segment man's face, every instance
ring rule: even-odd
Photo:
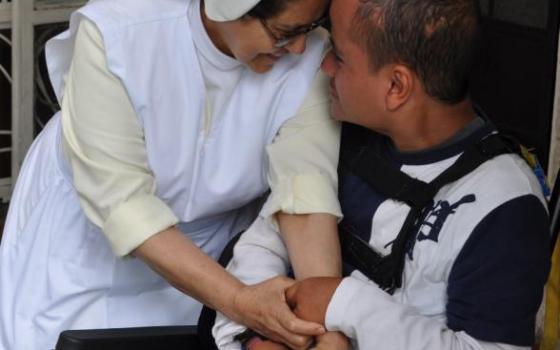
[[[361,125],[380,131],[384,129],[383,117],[385,110],[385,93],[390,86],[390,81],[388,82],[382,78],[384,69],[380,69],[377,73],[370,72],[368,58],[364,50],[358,46],[350,36],[350,26],[358,4],[358,0],[333,0],[331,4],[330,13],[332,25],[332,34],[333,48],[324,59],[322,66],[323,71],[331,77],[330,89],[331,101],[331,114],[337,119]]]

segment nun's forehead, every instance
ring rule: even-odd
[[[214,21],[222,22],[227,21],[237,20],[252,9],[255,5],[262,0],[204,0],[205,4],[205,11],[208,18]]]

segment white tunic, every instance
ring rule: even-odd
[[[98,0],[89,3],[72,17],[69,31],[56,38],[49,46],[49,66],[54,88],[64,104],[69,103],[64,95],[64,79],[70,68],[77,29],[83,17],[96,24],[103,37],[109,70],[124,86],[143,132],[148,166],[155,180],[153,204],[160,200],[182,223],[181,228],[208,254],[215,257],[231,235],[247,225],[254,215],[246,205],[267,190],[268,164],[265,150],[286,120],[297,113],[312,82],[323,51],[324,41],[320,35],[311,35],[306,53],[300,57],[286,57],[267,75],[257,75],[241,65],[242,73],[230,99],[213,106],[212,129],[206,130],[203,122],[206,111],[205,88],[198,53],[189,30],[192,26],[189,15],[197,2],[164,0]],[[107,218],[99,223],[88,219],[79,205],[87,197],[77,192],[73,175],[74,164],[68,162],[62,149],[60,116],[55,116],[34,143],[25,161],[13,195],[0,253],[0,349],[46,349],[54,347],[59,331],[66,329],[140,326],[149,325],[194,324],[201,305],[175,290],[139,260],[117,258],[114,253],[125,255],[141,241],[123,243],[118,239],[123,218],[134,214],[139,198],[123,198],[117,206],[109,208]],[[95,178],[103,189],[109,188],[103,182],[112,180],[101,177]],[[285,207],[285,198],[279,201],[277,210]]]
[[[94,223],[104,229],[118,255],[125,255],[150,236],[176,223],[178,219],[164,202],[155,195],[155,179],[149,168],[142,129],[126,90],[118,78],[111,74],[106,67],[104,44],[100,33],[90,21],[82,20],[78,30],[73,62],[66,78],[65,97],[62,102],[62,139],[66,156],[72,165],[74,185],[79,194],[85,214]],[[329,101],[326,93],[327,77],[318,73],[311,90],[296,116],[285,122],[279,134],[267,148],[267,157],[272,166],[269,170],[269,183],[275,198],[268,207],[270,215],[279,210],[299,213],[324,212],[341,215],[336,196],[336,169],[330,165],[337,161],[326,157],[337,154],[338,140],[336,134],[338,126],[328,118]],[[211,43],[198,16],[192,16],[192,31],[205,80],[207,101],[215,101],[218,106],[234,91],[239,70],[244,70],[238,62],[218,51]],[[204,133],[209,136],[212,128],[212,103],[207,103],[204,119]],[[96,87],[93,91],[83,86]],[[305,156],[299,151],[306,148]],[[109,218],[112,225],[105,225]],[[197,10],[188,14],[197,14]]]

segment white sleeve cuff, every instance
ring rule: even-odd
[[[344,333],[349,337],[355,339],[357,338],[356,330],[356,326],[364,317],[363,312],[368,312],[367,307],[364,311],[363,305],[359,305],[364,298],[371,300],[378,298],[382,298],[383,300],[392,301],[392,297],[379,288],[371,281],[354,277],[345,277],[336,290],[328,306],[325,318],[325,326],[330,331],[340,331]]]
[[[157,233],[177,224],[178,219],[168,206],[160,199],[152,195],[143,195],[134,197],[118,205],[109,215],[103,226],[103,230],[109,240],[113,250],[116,255],[121,256],[127,255],[150,237]]]
[[[239,334],[246,330],[246,327],[240,325],[230,320],[222,314],[220,312],[216,312],[216,320],[212,329],[212,334],[215,340],[218,349],[223,350],[241,350],[241,346],[240,342],[234,340],[234,337]]]

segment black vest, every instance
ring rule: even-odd
[[[475,141],[463,150],[458,150],[457,154],[462,153],[458,160],[430,183],[413,178],[401,171],[395,163],[391,161],[387,154],[389,140],[383,136],[360,126],[343,123],[339,162],[339,198],[345,219],[338,225],[346,273],[356,268],[390,294],[401,287],[406,253],[407,249],[413,242],[433,199],[441,187],[457,180],[471,172],[484,162],[496,156],[506,153],[520,153],[520,146],[517,142],[498,133],[489,122],[467,138]],[[369,244],[371,232],[371,221],[373,212],[380,202],[388,198],[406,203],[411,209],[400,231],[391,245],[391,254],[384,256],[377,252]]]

